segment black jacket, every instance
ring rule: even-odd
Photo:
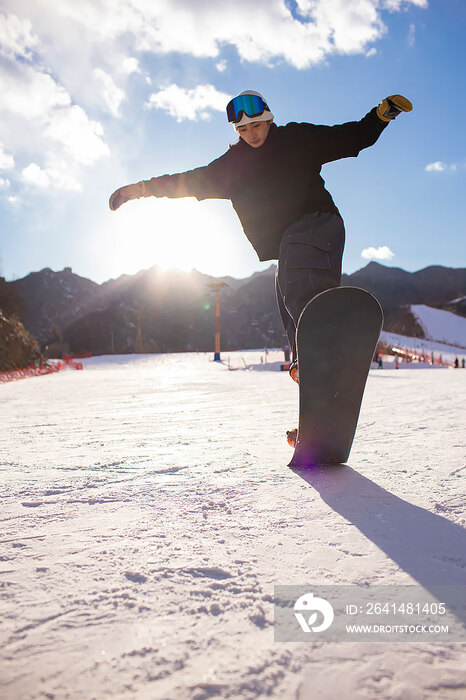
[[[266,142],[258,148],[253,148],[241,140],[220,157],[206,166],[175,175],[167,175],[147,181],[148,191],[157,196],[179,197],[194,196],[199,200],[210,198],[230,199],[239,217],[245,233],[262,261],[278,258],[280,240],[285,229],[306,214],[318,211],[338,211],[320,175],[321,166],[325,163],[351,156],[356,157],[361,150],[374,144],[387,124],[379,119],[374,108],[361,121],[332,126],[325,126],[294,122],[278,127],[272,123]]]

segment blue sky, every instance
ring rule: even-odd
[[[121,185],[206,164],[226,151],[236,137],[223,112],[228,98],[248,88],[260,91],[267,98],[278,125],[297,120],[330,125],[360,118],[387,95],[400,92],[412,100],[415,109],[390,124],[375,146],[354,157],[323,166],[323,177],[346,222],[347,238],[343,267],[349,274],[373,259],[412,271],[434,264],[465,267],[466,161],[464,72],[466,67],[466,2],[458,0],[209,0],[3,0],[0,16],[0,274],[11,280],[47,266],[57,270],[69,265],[77,273],[99,282],[157,264],[170,268],[197,269],[208,274],[244,277],[269,265],[258,262],[228,201],[147,199],[131,202],[112,214],[108,208],[108,196]]]

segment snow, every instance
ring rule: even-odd
[[[427,339],[439,341],[466,349],[466,318],[448,311],[438,309],[424,305],[413,305],[409,308],[423,329]]]
[[[273,584],[419,584],[423,585],[466,583],[466,547],[464,503],[464,408],[466,397],[466,370],[371,371],[349,466],[294,472],[286,466],[292,454],[283,434],[296,425],[297,388],[284,371],[232,371],[203,354],[92,357],[83,361],[85,368],[1,385],[0,470],[2,485],[0,580],[0,693],[3,700],[134,698],[145,700],[180,700],[277,698],[288,700],[375,698],[406,700],[459,698],[466,687],[464,643],[278,643],[273,641]],[[256,361],[253,355],[231,354],[230,366],[243,367]]]

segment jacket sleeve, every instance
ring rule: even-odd
[[[374,108],[359,121],[355,121],[333,126],[316,126],[313,136],[313,148],[317,148],[321,164],[348,157],[356,157],[362,149],[372,146],[376,142],[383,130],[387,127],[388,123],[380,120],[376,113],[376,108]]]
[[[199,200],[211,198],[229,199],[231,195],[231,187],[232,173],[230,151],[205,166],[181,173],[170,175],[165,175],[146,181],[146,188],[149,193],[157,197],[166,197],[173,198],[194,196]]]

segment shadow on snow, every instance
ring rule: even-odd
[[[324,501],[336,512],[356,527],[401,568],[434,596],[438,597],[438,586],[450,586],[451,601],[442,600],[465,626],[466,618],[464,594],[458,610],[458,586],[466,586],[466,565],[464,557],[466,550],[466,530],[445,518],[399,498],[346,465],[329,465],[324,467],[294,468],[294,472],[318,491]],[[448,594],[448,589],[442,589],[442,595]]]

